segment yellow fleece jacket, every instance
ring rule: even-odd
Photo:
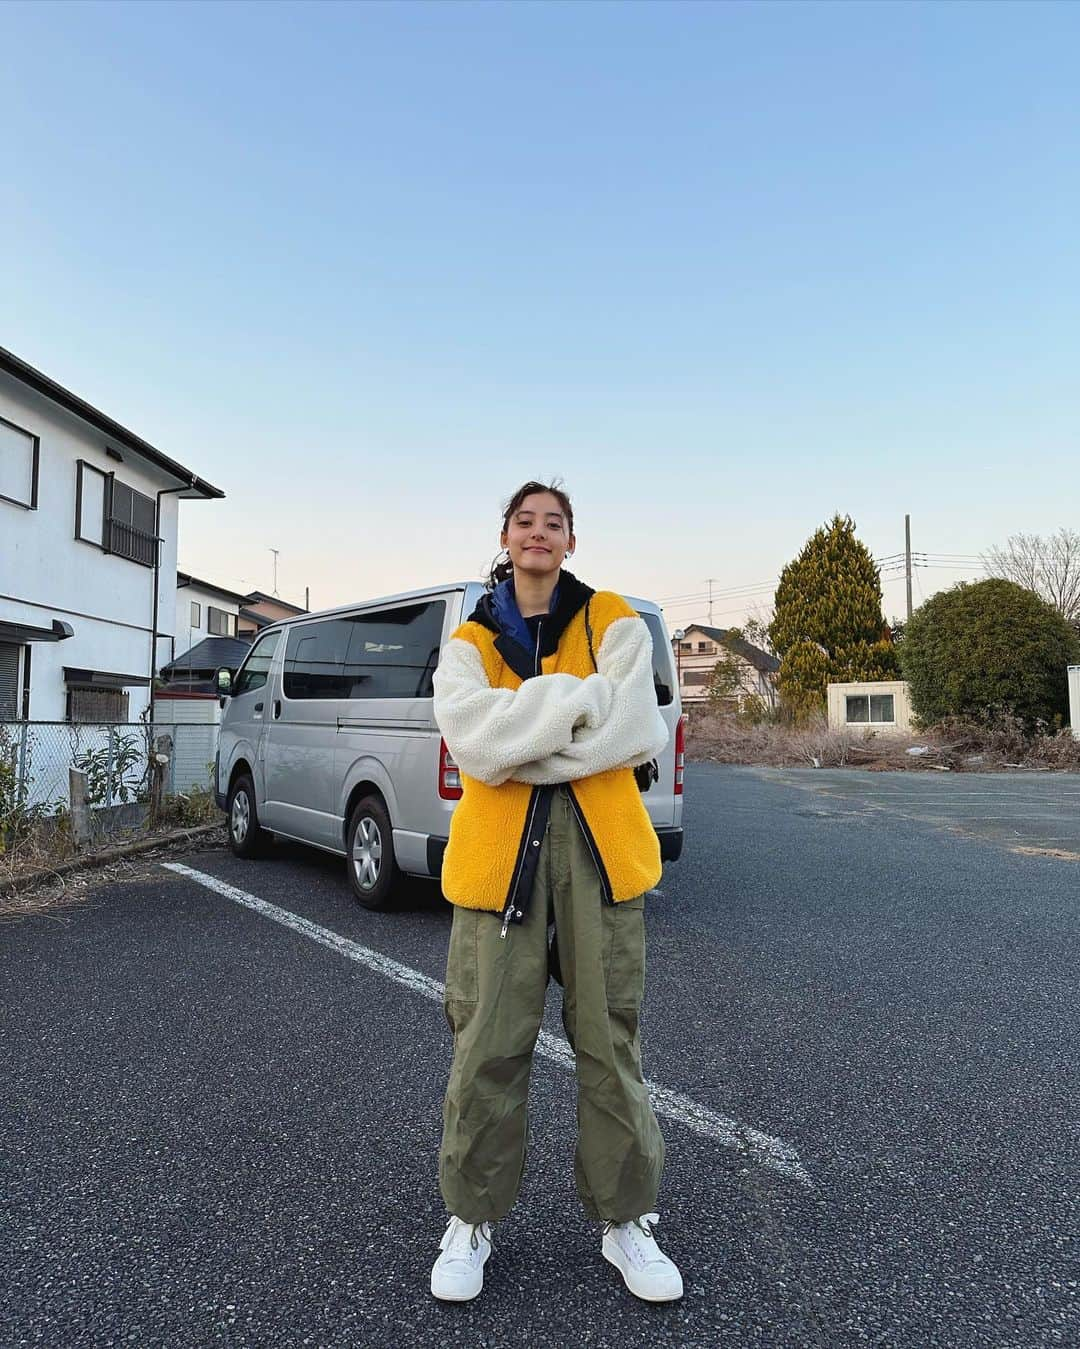
[[[561,600],[531,658],[501,633],[484,605],[451,635],[434,676],[436,720],[462,775],[463,797],[454,813],[441,875],[445,898],[462,907],[502,912],[514,923],[522,920],[554,785],[568,782],[577,817],[597,864],[606,896],[614,903],[636,897],[655,885],[661,874],[659,844],[631,769],[657,755],[667,743],[668,731],[658,709],[653,681],[652,638],[645,624],[623,598],[611,592],[592,592],[565,571],[560,580]]]

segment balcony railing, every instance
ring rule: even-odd
[[[154,566],[157,556],[158,539],[154,535],[139,529],[127,522],[110,518],[105,521],[105,551],[124,557],[149,567]]]

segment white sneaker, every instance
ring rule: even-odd
[[[431,1275],[431,1292],[437,1299],[449,1301],[467,1301],[476,1297],[482,1289],[484,1265],[492,1251],[491,1223],[470,1224],[452,1216],[440,1243],[440,1254],[433,1267]]]
[[[680,1299],[683,1294],[683,1282],[678,1268],[660,1249],[651,1229],[659,1220],[658,1214],[645,1214],[638,1220],[620,1224],[609,1222],[604,1227],[602,1250],[604,1258],[619,1269],[629,1290],[639,1298],[652,1302],[661,1302]]]

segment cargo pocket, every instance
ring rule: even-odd
[[[450,1027],[456,1034],[461,1018],[455,1010],[474,1005],[478,999],[479,945],[479,921],[485,917],[491,922],[490,914],[475,910],[454,908],[446,971],[444,1007]]]
[[[606,999],[609,1008],[639,1009],[643,998],[645,959],[644,895],[634,899],[604,906],[603,919],[607,931],[605,945],[605,977]]]

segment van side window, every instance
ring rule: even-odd
[[[653,612],[640,613],[650,631],[653,641],[653,676],[658,706],[667,706],[673,702],[673,676],[670,640],[665,630],[662,619]]]
[[[232,692],[234,697],[264,686],[267,681],[268,673],[280,636],[280,632],[273,632],[258,640],[250,652],[237,676]]]
[[[445,601],[440,600],[356,615],[347,620],[351,633],[344,669],[345,696],[353,699],[427,698],[433,696],[432,677],[438,661],[445,615]]]
[[[298,625],[289,631],[284,667],[283,686],[285,697],[291,699],[333,699],[347,696],[343,667],[352,626],[346,619],[333,619],[320,622]]]

